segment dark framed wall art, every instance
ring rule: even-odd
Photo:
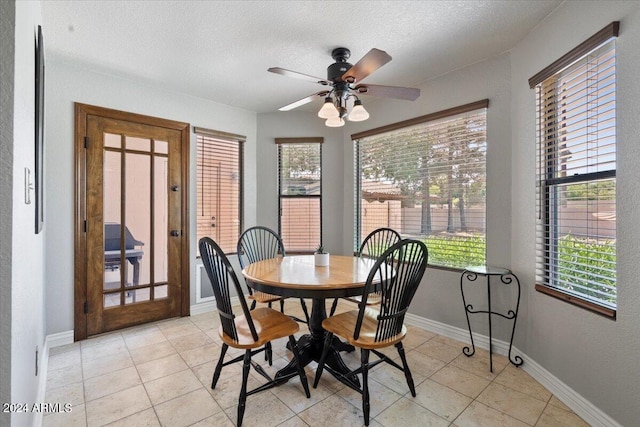
[[[39,24],[35,49],[35,234],[42,232],[44,221],[44,216],[43,203],[44,205],[43,176],[44,132],[44,87],[45,75],[44,52],[44,46],[42,28]]]

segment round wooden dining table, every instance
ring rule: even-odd
[[[348,256],[330,255],[329,266],[314,266],[314,255],[303,255],[299,256],[289,256],[269,259],[250,264],[243,269],[242,273],[248,285],[255,290],[286,297],[312,298],[312,308],[309,323],[309,334],[304,335],[298,340],[301,362],[304,367],[312,361],[319,361],[322,353],[326,332],[322,327],[322,321],[327,317],[325,303],[325,298],[331,298],[361,295],[370,271],[375,263],[375,259]],[[340,351],[353,350],[351,346],[334,337],[325,363],[340,375],[350,371],[340,356]],[[296,371],[295,361],[293,360],[276,374],[276,379]],[[346,380],[359,386],[359,379],[354,376]]]

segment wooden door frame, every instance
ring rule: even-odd
[[[181,316],[190,316],[190,255],[189,236],[190,232],[189,223],[189,188],[190,125],[186,123],[137,114],[80,103],[74,103],[75,113],[74,154],[74,341],[82,340],[87,338],[87,315],[86,311],[87,295],[87,235],[85,231],[86,209],[86,190],[87,186],[86,167],[85,138],[87,130],[87,118],[91,115],[117,120],[134,122],[152,126],[176,130],[181,133],[181,145],[182,165],[181,178],[184,191],[181,192],[182,213],[181,218],[182,235],[181,246],[181,297],[180,312]]]

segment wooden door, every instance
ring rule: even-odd
[[[89,336],[142,323],[189,314],[188,223],[188,124],[176,122],[80,104],[76,104],[76,215],[75,340],[83,339]]]

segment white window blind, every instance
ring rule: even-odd
[[[197,241],[206,236],[215,240],[226,253],[234,253],[241,229],[242,211],[242,158],[244,137],[230,135],[219,132],[203,130],[196,127],[197,145]]]
[[[322,190],[321,183],[321,169],[322,138],[279,138],[275,140],[278,145],[278,181],[279,203],[279,231],[287,253],[312,253],[322,240],[321,229],[322,222],[321,207]]]
[[[456,268],[485,264],[486,182],[486,110],[489,102],[485,100],[352,136],[355,141],[356,225],[354,251],[369,233],[378,227],[388,227],[397,230],[403,237],[421,238],[429,247],[429,265]]]
[[[616,26],[615,33],[606,33],[596,40],[590,39],[586,49],[581,44],[582,56],[535,84],[537,104],[537,141],[538,159],[537,163],[538,201],[536,279],[538,284],[566,295],[563,299],[572,299],[614,310],[616,306],[616,67],[615,44]]]

